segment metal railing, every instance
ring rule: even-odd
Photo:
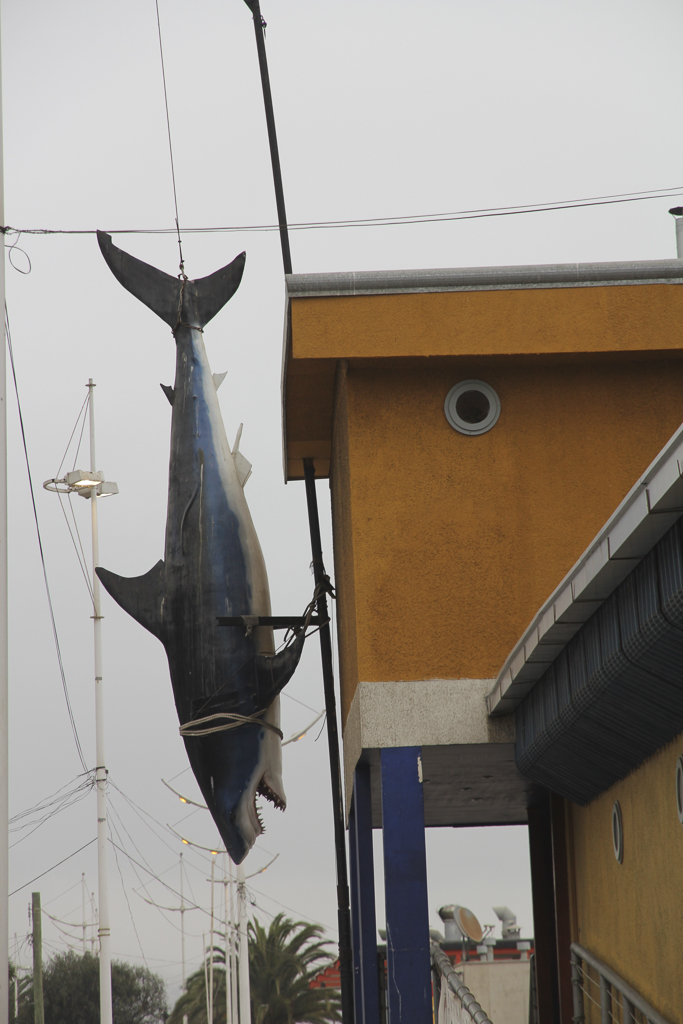
[[[489,1017],[456,972],[447,956],[437,943],[431,942],[431,957],[434,983],[433,992],[435,1024],[459,1024],[470,1021],[474,1024],[492,1024]]]
[[[651,1024],[671,1024],[627,983],[610,968],[578,944],[572,943],[571,950],[573,1004],[573,1024],[585,1024],[586,1020],[592,1024]]]

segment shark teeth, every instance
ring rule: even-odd
[[[286,805],[282,799],[271,789],[265,781],[265,779],[262,779],[257,788],[257,794],[262,796],[275,806],[279,810],[284,812]]]

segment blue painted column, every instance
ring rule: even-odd
[[[432,1024],[431,979],[423,791],[418,771],[421,746],[381,749],[382,810],[387,940],[387,981],[390,1024]]]
[[[375,900],[370,767],[366,764],[358,764],[354,773],[354,787],[353,800],[355,816],[355,837],[356,847],[351,859],[355,861],[358,890],[359,952],[362,998],[362,1015],[357,1016],[356,1024],[379,1024],[380,1019],[376,921]]]
[[[355,1024],[362,1024],[363,1020],[362,1011],[362,988],[359,916],[360,912],[358,896],[358,879],[356,855],[356,818],[353,798],[348,820],[349,842],[349,869],[351,924],[352,928],[352,959]]]

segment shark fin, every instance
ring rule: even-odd
[[[210,275],[201,279],[187,281],[184,292],[183,305],[183,320],[199,327],[203,327],[216,315],[235,293],[241,281],[245,265],[246,253],[242,252],[229,264]]]
[[[175,394],[175,390],[173,386],[169,385],[160,384],[161,388],[168,400],[172,407],[174,403]]]
[[[242,454],[239,449],[243,428],[243,424],[240,424],[237,433],[232,452],[239,482],[243,489],[251,474],[252,470],[252,465]]]
[[[214,373],[212,374],[216,391],[220,387],[224,380],[227,375],[227,371],[220,373]]]
[[[116,247],[108,234],[98,231],[97,236],[101,252],[110,269],[121,285],[152,310],[163,320],[173,328],[178,323],[181,294],[181,281],[147,264]]]
[[[252,464],[245,458],[241,452],[238,451],[233,453],[233,457],[239,482],[243,490],[252,472]]]
[[[98,231],[97,236],[101,251],[110,269],[121,285],[158,315],[165,322],[175,329],[180,322],[200,328],[206,325],[220,310],[236,291],[240,283],[245,265],[246,254],[242,253],[231,263],[203,279],[191,280],[173,277],[132,256],[114,245],[109,234]]]
[[[269,707],[275,698],[290,680],[300,660],[304,642],[303,630],[285,649],[272,656],[261,654],[255,656],[258,693],[257,701],[259,708]]]
[[[139,623],[159,639],[163,641],[162,616],[162,607],[164,595],[165,565],[161,559],[149,572],[142,576],[131,578],[122,577],[101,567],[96,568],[97,575],[105,588],[118,604]]]

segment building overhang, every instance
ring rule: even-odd
[[[525,776],[583,805],[627,774],[683,730],[683,536],[680,519],[683,514],[683,430],[681,426],[646,471],[535,617],[508,657],[486,702],[492,717],[516,711],[516,764]]]
[[[384,366],[409,360],[512,356],[566,356],[683,350],[683,291],[675,286],[683,283],[683,260],[635,262],[287,275],[282,379],[283,453],[285,480],[303,478],[303,458],[313,458],[317,476],[328,477],[330,469],[335,372],[339,361],[381,360]]]

